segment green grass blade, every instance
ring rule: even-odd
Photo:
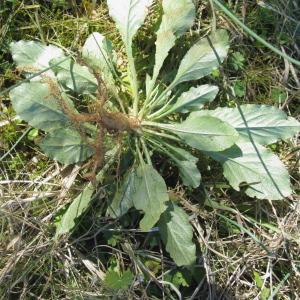
[[[272,51],[290,62],[298,66],[300,66],[300,61],[293,58],[272,45],[262,38],[247,26],[240,20],[236,17],[237,16],[233,13],[224,5],[218,0],[213,0],[213,1],[229,18],[254,38],[259,42]]]

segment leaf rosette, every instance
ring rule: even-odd
[[[247,185],[244,192],[251,197],[273,200],[282,199],[291,194],[289,175],[280,159],[264,146],[282,139],[288,139],[300,130],[299,122],[288,116],[278,108],[261,105],[243,105],[237,108],[219,108],[209,111],[204,107],[216,98],[219,87],[208,84],[192,86],[182,92],[182,88],[190,81],[195,82],[212,73],[226,59],[229,47],[229,37],[226,30],[220,29],[200,39],[190,48],[176,67],[176,75],[167,83],[160,76],[163,65],[176,42],[193,24],[195,16],[195,6],[192,0],[163,0],[161,23],[156,33],[155,51],[155,62],[152,74],[146,74],[145,87],[139,80],[133,48],[133,41],[151,8],[154,0],[107,0],[110,16],[114,21],[123,41],[128,61],[127,75],[116,69],[116,53],[111,42],[102,34],[95,32],[88,37],[77,60],[65,54],[59,47],[32,41],[21,41],[11,44],[11,52],[18,69],[35,78],[13,89],[10,95],[13,106],[19,116],[30,125],[44,131],[46,135],[41,144],[42,150],[50,157],[64,164],[80,163],[91,158],[92,168],[90,175],[92,181],[68,208],[57,227],[57,237],[73,230],[78,219],[89,207],[95,191],[95,182],[102,182],[118,152],[115,148],[104,155],[104,149],[109,150],[114,142],[112,133],[122,133],[124,154],[131,152],[133,159],[123,176],[123,181],[115,187],[115,194],[108,208],[107,215],[118,219],[134,207],[144,215],[140,222],[141,231],[151,231],[154,226],[158,227],[167,251],[178,265],[190,265],[196,261],[196,248],[193,242],[193,230],[186,212],[169,198],[166,182],[153,165],[153,153],[158,152],[166,156],[177,167],[183,184],[190,188],[197,188],[201,183],[201,175],[197,166],[198,158],[191,152],[193,147],[221,163],[225,177],[234,189],[239,190],[242,183]],[[90,103],[84,111],[80,111],[82,100]],[[130,85],[123,81],[128,77]]]

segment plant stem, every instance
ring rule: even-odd
[[[130,75],[130,79],[133,95],[133,112],[134,116],[138,117],[138,104],[139,102],[138,87],[137,75],[136,70],[134,60],[131,47],[130,46],[128,50],[127,48],[127,52],[129,67]]]
[[[151,102],[151,106],[153,106],[160,102],[167,94],[170,90],[171,91],[174,86],[174,80],[160,95],[156,100],[155,98],[155,102],[154,100],[152,104]]]
[[[152,162],[149,151],[148,150],[147,146],[143,137],[140,138],[140,139],[144,152],[144,153],[146,157],[147,163],[150,165],[152,165]]]
[[[147,139],[150,144],[154,144],[149,146],[151,147],[155,150],[160,151],[162,153],[166,154],[166,153],[165,149],[161,146],[159,142],[157,142],[151,138],[147,138]]]
[[[172,112],[173,112],[172,107],[170,110],[169,104],[174,100],[175,96],[174,96],[170,98],[160,109],[153,113],[148,116],[148,119],[153,119],[151,120],[159,119],[165,116],[166,116]]]
[[[224,5],[218,0],[212,0],[223,12],[245,31],[259,42],[272,51],[290,62],[298,66],[300,66],[300,61],[293,58],[288,55],[272,45],[258,35],[247,26],[238,18]]]
[[[170,139],[176,141],[176,142],[180,142],[180,139],[174,136],[161,132],[159,132],[147,129],[142,129],[146,132],[152,135],[155,135],[161,137]]]
[[[154,97],[156,96],[152,97],[154,95],[151,95],[155,92],[153,91],[152,90],[151,94],[147,95],[146,100],[145,100],[141,109],[139,112],[139,114],[138,114],[140,118],[143,118],[145,111],[148,105],[151,107],[151,103],[154,101],[152,100],[156,98]]]
[[[169,151],[162,146],[161,147],[161,142],[158,142],[150,138],[147,140],[158,148],[154,149],[158,151],[159,151],[164,154],[170,157],[175,163],[178,162],[178,159]],[[168,147],[168,143],[164,142],[163,143],[165,147]],[[153,145],[152,147],[154,148]],[[170,147],[169,148],[170,150]]]
[[[150,126],[159,128],[169,130],[171,129],[172,131],[172,125],[168,124],[154,122],[148,121],[142,121],[141,125],[144,126]]]
[[[143,157],[140,150],[138,143],[138,139],[136,138],[135,137],[135,142],[136,150],[138,154],[139,159],[141,164],[144,163]]]

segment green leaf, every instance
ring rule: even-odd
[[[264,163],[262,163],[252,143],[238,143],[229,149],[228,149],[223,152],[209,152],[208,154],[214,159],[222,163],[224,171],[224,175],[235,190],[240,191],[240,184],[248,183],[245,193],[249,196],[261,199],[278,200],[288,196],[292,193],[290,185],[289,175],[284,165],[277,156],[267,149],[260,145],[256,145],[260,156]]]
[[[102,78],[108,86],[112,86],[114,83],[113,74],[114,70],[114,60],[113,49],[111,41],[101,34],[97,32],[94,32],[88,37],[82,49],[82,56],[85,62],[95,71],[100,73]]]
[[[70,125],[70,121],[67,115],[63,111],[61,107],[60,102],[54,95],[54,93],[51,88],[47,83],[33,82],[28,83],[24,83],[14,89],[10,92],[10,96],[12,103],[14,109],[21,119],[27,122],[34,127],[42,130],[49,131],[61,128],[67,127]]]
[[[260,300],[267,300],[270,295],[270,289],[266,287],[264,287],[264,282],[259,273],[255,271],[254,272],[254,277],[256,285],[260,290],[261,288]]]
[[[52,59],[57,58],[64,57],[64,53],[61,49],[57,47],[52,45],[46,46],[39,42],[31,41],[20,40],[20,41],[11,43],[10,47],[13,59],[19,69],[26,72],[31,73],[36,73],[44,69],[49,67],[49,63]],[[54,78],[54,74],[50,69],[43,74]]]
[[[238,140],[239,136],[237,132],[233,127],[217,118],[209,116],[194,117],[192,113],[191,116],[186,120],[179,124],[175,124],[171,125],[167,124],[161,124],[155,123],[158,127],[169,130],[173,132],[177,135],[187,144],[197,149],[205,151],[221,151],[226,149],[230,147]]]
[[[134,277],[130,270],[131,269],[128,269],[120,275],[119,273],[113,270],[109,270],[106,274],[104,282],[109,288],[117,290],[126,290],[132,282]]]
[[[103,233],[103,235],[108,245],[113,246],[111,247],[116,247],[119,242],[122,242],[122,236],[123,235],[119,234],[109,231],[107,231]]]
[[[84,161],[89,157],[93,155],[94,151],[92,147],[85,141],[84,141],[79,132],[74,129],[70,128],[62,128],[54,131],[48,134],[40,144],[41,149],[51,158],[60,162],[67,165]]]
[[[161,272],[161,267],[162,267],[160,262],[154,259],[148,258],[144,258],[143,256],[142,262],[146,268],[154,274],[156,275],[160,273],[158,272]],[[150,248],[147,248],[149,251],[152,247],[157,247],[158,245],[158,240],[156,236],[152,235],[152,236],[147,237],[147,247],[149,244]],[[153,243],[153,246],[152,245]]]
[[[177,166],[179,170],[179,174],[185,186],[189,186],[195,188],[196,188],[200,185],[201,179],[201,175],[197,166],[198,158],[195,157],[188,152],[181,148],[172,146],[168,144],[165,145],[169,148],[168,153],[168,155],[173,159]]]
[[[166,25],[164,21],[163,21],[157,33],[156,50],[155,59],[155,63],[153,73],[153,75],[148,85],[147,94],[147,96],[149,96],[153,89],[161,68],[162,68],[164,62],[168,55],[171,48],[175,45],[176,37],[175,35],[169,28],[165,28]]]
[[[234,52],[231,57],[231,58],[230,62],[232,66],[233,66],[236,71],[240,70],[238,69],[243,69],[245,61],[245,59],[244,55],[240,52]]]
[[[189,152],[185,150],[182,148],[176,147],[172,145],[165,143],[165,144],[169,149],[172,154],[174,154],[177,159],[184,161],[186,160],[192,162],[196,164],[198,162],[198,158],[194,156]]]
[[[280,139],[284,140],[291,137],[295,134],[300,131],[300,124],[296,119],[289,117],[281,110],[275,107],[263,105],[248,104],[246,105],[241,105],[240,107],[246,120],[250,132],[254,140],[259,143],[265,145],[273,143]],[[215,117],[229,123],[239,132],[240,136],[243,141],[249,141],[249,136],[247,127],[238,109],[236,108],[219,108],[213,111],[205,110],[192,114],[195,116],[202,116],[207,115]]]
[[[165,245],[167,250],[174,261],[178,266],[190,265],[196,262],[196,249],[195,245],[192,240],[193,236],[193,229],[189,222],[188,216],[183,209],[179,207],[174,203],[170,201],[167,209],[162,215],[159,222],[159,226],[161,237]]]
[[[196,188],[200,185],[201,179],[201,175],[195,163],[185,160],[186,161],[175,160],[175,162],[179,169],[179,174],[185,186],[189,186],[195,188]]]
[[[238,81],[235,81],[234,85],[233,85],[235,96],[240,97],[238,98],[243,98],[246,94],[246,88],[247,90],[246,82],[241,80],[236,80]]]
[[[133,38],[144,21],[149,8],[153,1],[154,0],[108,0],[107,2],[109,10],[110,15],[116,23],[116,25],[121,35],[123,41],[125,45],[125,48],[128,60],[128,76],[131,87],[131,90],[133,98],[133,115],[137,116],[138,112],[139,96],[139,89],[138,85],[137,72],[135,66],[132,50],[132,42]]]
[[[261,289],[263,286],[263,281],[258,272],[254,271],[253,274],[254,272],[254,276],[255,282],[257,286],[257,287]]]
[[[77,219],[82,215],[82,213],[86,211],[86,210],[89,206],[92,199],[92,196],[95,190],[94,186],[92,184],[88,184],[85,188],[73,201],[63,216],[60,222],[57,224],[56,233],[55,237],[57,238],[58,236],[69,233],[75,227]]]
[[[171,272],[168,274],[169,276],[164,279],[174,284],[177,288],[184,287],[188,287],[190,286],[192,281],[192,276],[188,269],[176,270],[175,268],[175,270]]]
[[[210,36],[211,45],[206,38],[202,39],[193,46],[187,53],[182,60],[175,78],[171,85],[172,89],[173,88],[180,83],[187,81],[193,80],[197,80],[209,74],[216,68],[219,66],[219,59],[222,63],[227,55],[229,46],[228,35],[225,30],[218,30],[215,34]]]
[[[162,22],[175,34],[177,38],[183,35],[193,24],[195,17],[195,6],[192,0],[177,0],[176,2],[172,0],[163,0],[162,4],[163,8],[164,14],[162,18]]]
[[[134,37],[140,27],[144,22],[148,9],[151,5],[154,0],[107,0],[107,4],[109,9],[109,13],[112,18],[115,22],[118,29],[121,35],[123,41],[125,45],[126,49],[131,49],[133,37]]]
[[[97,88],[97,81],[93,74],[89,70],[86,66],[82,66],[74,62],[73,59],[70,58],[66,60],[59,64],[58,63],[61,59],[55,59],[50,61],[50,65],[55,65],[52,70],[55,72],[57,80],[64,86],[79,94],[91,93],[92,94],[96,92]]]
[[[143,218],[140,223],[140,228],[145,231],[150,230],[158,221],[161,215],[166,209],[166,203],[169,199],[166,185],[164,180],[156,170],[150,165],[141,164],[136,170],[136,180],[135,178],[134,183],[135,188],[132,191],[132,201],[136,209],[144,211],[145,214]]]
[[[32,129],[31,129],[27,135],[28,140],[32,141],[36,140],[34,139],[37,138],[39,133],[39,130],[35,128],[34,128]]]
[[[126,177],[120,189],[116,193],[114,198],[108,210],[108,215],[115,217],[119,217],[123,215],[133,206],[137,209],[145,212],[145,215],[140,224],[141,229],[147,231],[153,227],[159,219],[162,212],[166,209],[165,202],[168,201],[168,194],[166,185],[163,178],[159,174],[151,165],[140,165],[135,171],[131,171]]]
[[[119,217],[127,213],[127,212],[130,208],[134,206],[132,199],[132,196],[135,192],[135,187],[136,173],[131,171],[125,178],[123,183],[121,187],[117,190],[113,199],[112,202],[108,208],[108,214],[113,217]]]
[[[178,112],[187,113],[191,111],[194,111],[199,110],[203,107],[205,103],[210,102],[214,100],[219,90],[217,86],[207,85],[200,85],[202,86],[194,87],[190,88],[190,90],[182,94],[172,106],[169,113],[172,112]]]
[[[162,17],[162,21],[159,29],[157,33],[156,47],[155,64],[152,78],[151,83],[151,88],[148,90],[151,92],[154,85],[159,74],[159,72],[170,50],[175,44],[176,39],[186,32],[192,25],[195,17],[195,7],[192,0],[163,0],[162,4],[164,13]]]
[[[73,201],[64,214],[57,226],[55,238],[57,239],[60,235],[70,233],[75,226],[78,219],[87,209],[91,203],[93,195],[95,191],[95,186],[90,182],[84,189]],[[103,180],[106,173],[114,162],[116,156],[118,152],[118,146],[109,151],[107,154],[110,158],[97,175],[96,178],[97,183],[101,183]]]

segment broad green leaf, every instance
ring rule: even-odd
[[[236,130],[229,124],[224,122],[217,118],[209,116],[196,117],[191,116],[179,124],[158,124],[157,126],[164,129],[171,131],[177,135],[187,144],[199,150],[208,151],[221,151],[226,149],[230,147],[238,140],[239,136]]]
[[[248,128],[243,120],[242,116],[237,108],[219,108],[213,111],[207,110],[202,110],[204,111],[194,113],[193,115],[198,116],[209,115],[220,119],[231,124],[239,133],[243,141],[249,141],[248,129],[249,130],[254,140],[259,143],[265,145],[273,143],[280,139],[286,139],[291,137],[295,134],[300,131],[300,124],[296,119],[289,117],[281,110],[275,107],[263,105],[248,104],[246,105],[241,105],[240,107],[246,120]]]
[[[123,183],[121,187],[117,190],[113,199],[112,202],[108,208],[108,214],[113,217],[119,217],[127,213],[127,212],[133,205],[132,196],[135,192],[135,187],[136,173],[131,171],[125,178]]]
[[[162,68],[164,62],[168,55],[171,48],[175,45],[176,37],[174,33],[168,28],[164,28],[166,27],[166,24],[163,20],[162,22],[158,32],[157,33],[156,50],[155,59],[155,63],[153,73],[153,75],[149,84],[148,92],[146,91],[147,92],[147,96],[149,96],[152,91],[155,84],[161,68]]]
[[[229,46],[228,35],[225,30],[219,30],[209,37],[211,42],[211,45],[207,38],[202,39],[193,46],[187,53],[184,57],[181,62],[176,76],[171,86],[173,88],[180,83],[187,81],[193,80],[197,80],[211,73],[214,69],[218,67],[220,63],[218,63],[223,61],[227,55]]]
[[[133,98],[133,114],[138,115],[139,91],[137,73],[133,56],[132,49],[132,44],[133,38],[142,24],[144,23],[148,9],[152,5],[153,0],[107,0],[110,15],[114,20],[124,42],[127,56],[128,60],[128,73],[129,81],[131,86],[131,90]]]
[[[88,67],[80,65],[76,63],[71,58],[63,61],[61,64],[56,64],[62,59],[55,59],[50,61],[50,65],[55,65],[52,70],[55,72],[57,80],[64,86],[79,94],[90,93],[92,94],[96,92],[97,88],[97,81],[93,74],[89,71]]]
[[[183,161],[175,159],[176,160],[174,160],[179,169],[179,174],[181,178],[184,185],[196,188],[200,185],[201,179],[201,175],[195,163],[188,161]]]
[[[49,67],[49,63],[52,59],[57,58],[64,57],[64,53],[61,49],[57,47],[52,45],[46,46],[39,42],[31,41],[20,40],[20,41],[11,43],[10,47],[13,59],[17,65],[20,70],[30,73],[36,73],[44,69]],[[53,71],[49,70],[43,74],[52,77],[54,77]]]
[[[143,218],[140,223],[140,228],[146,231],[150,230],[158,221],[161,215],[166,209],[166,203],[169,199],[166,185],[164,180],[161,176],[152,166],[143,164],[136,169],[136,178],[134,181],[134,185],[135,187],[132,191],[132,200],[134,205],[136,209],[144,211],[145,214]]]
[[[224,171],[224,175],[234,189],[240,191],[240,184],[247,183],[248,185],[245,191],[248,196],[263,199],[278,200],[288,196],[292,193],[290,185],[289,175],[284,165],[277,156],[267,149],[258,144],[256,145],[259,153],[259,157],[254,147],[250,142],[246,143],[238,143],[229,149],[222,152],[209,152],[208,154],[214,159],[222,163]],[[261,159],[264,163],[262,164]]]
[[[133,206],[137,209],[144,211],[145,215],[140,224],[141,229],[146,231],[151,229],[159,219],[161,214],[166,208],[165,202],[168,201],[167,187],[163,179],[153,167],[149,165],[140,165],[134,172],[130,172],[125,179],[120,189],[116,193],[111,205],[108,210],[109,215],[116,217],[122,216],[124,214]]]
[[[34,82],[24,83],[14,89],[10,93],[10,97],[12,101],[13,107],[16,112],[20,117],[22,119],[29,123],[33,127],[47,131],[66,127],[71,124],[68,116],[64,113],[61,107],[60,102],[54,95],[56,91],[51,90],[56,87],[50,87],[50,85],[46,83]]]
[[[199,170],[197,167],[198,158],[195,157],[187,151],[181,148],[172,146],[168,144],[167,143],[168,150],[168,154],[173,160],[176,164],[179,170],[179,174],[185,186],[192,186],[190,187],[196,188],[200,185],[201,179],[201,175]]]
[[[41,149],[51,158],[60,162],[67,165],[84,161],[94,153],[93,148],[85,141],[84,141],[79,132],[72,128],[63,128],[54,131],[48,134],[43,140],[40,144]]]
[[[174,112],[178,112],[187,113],[190,111],[194,111],[199,110],[203,107],[205,103],[210,102],[214,100],[219,90],[217,86],[205,85],[200,85],[202,86],[194,87],[190,88],[190,90],[182,94],[172,106],[170,109],[169,113]]]
[[[177,38],[184,34],[193,24],[195,17],[195,6],[192,0],[176,0],[178,1],[170,0],[163,0],[162,4],[163,8],[164,14],[162,18],[162,23],[165,23],[165,26],[175,34]]]
[[[128,269],[120,275],[119,273],[113,270],[109,270],[106,274],[104,282],[109,288],[117,290],[126,290],[132,282],[134,278],[133,274],[131,273],[130,269]]]
[[[153,0],[107,0],[108,7],[109,9],[109,13],[112,18],[115,22],[118,29],[121,35],[123,41],[125,45],[126,49],[131,49],[133,37],[134,37],[140,27],[144,22],[148,9],[152,5]]]
[[[58,224],[56,230],[56,234],[55,236],[56,238],[61,235],[65,234],[70,233],[73,228],[75,227],[77,219],[84,213],[89,206],[92,199],[92,196],[95,190],[94,186],[92,184],[88,184],[85,188],[73,201],[64,214],[61,220]]]
[[[158,224],[159,226],[161,237],[163,241],[166,246],[166,249],[170,254],[175,263],[179,266],[192,265],[196,260],[196,247],[192,240],[193,236],[193,229],[189,222],[188,216],[182,208],[178,207],[174,202],[169,201],[167,210],[163,213]]]
[[[87,39],[82,49],[82,56],[84,60],[91,68],[97,72],[99,72],[102,78],[108,86],[112,86],[114,83],[113,75],[114,71],[114,59],[113,48],[111,42],[104,36],[97,32],[93,32]]]
[[[155,64],[152,78],[151,83],[151,91],[153,87],[159,74],[159,72],[170,50],[175,44],[176,39],[186,32],[192,25],[195,17],[195,7],[192,0],[163,0],[162,4],[164,13],[162,17],[162,21],[159,29],[157,33],[156,47]]]

